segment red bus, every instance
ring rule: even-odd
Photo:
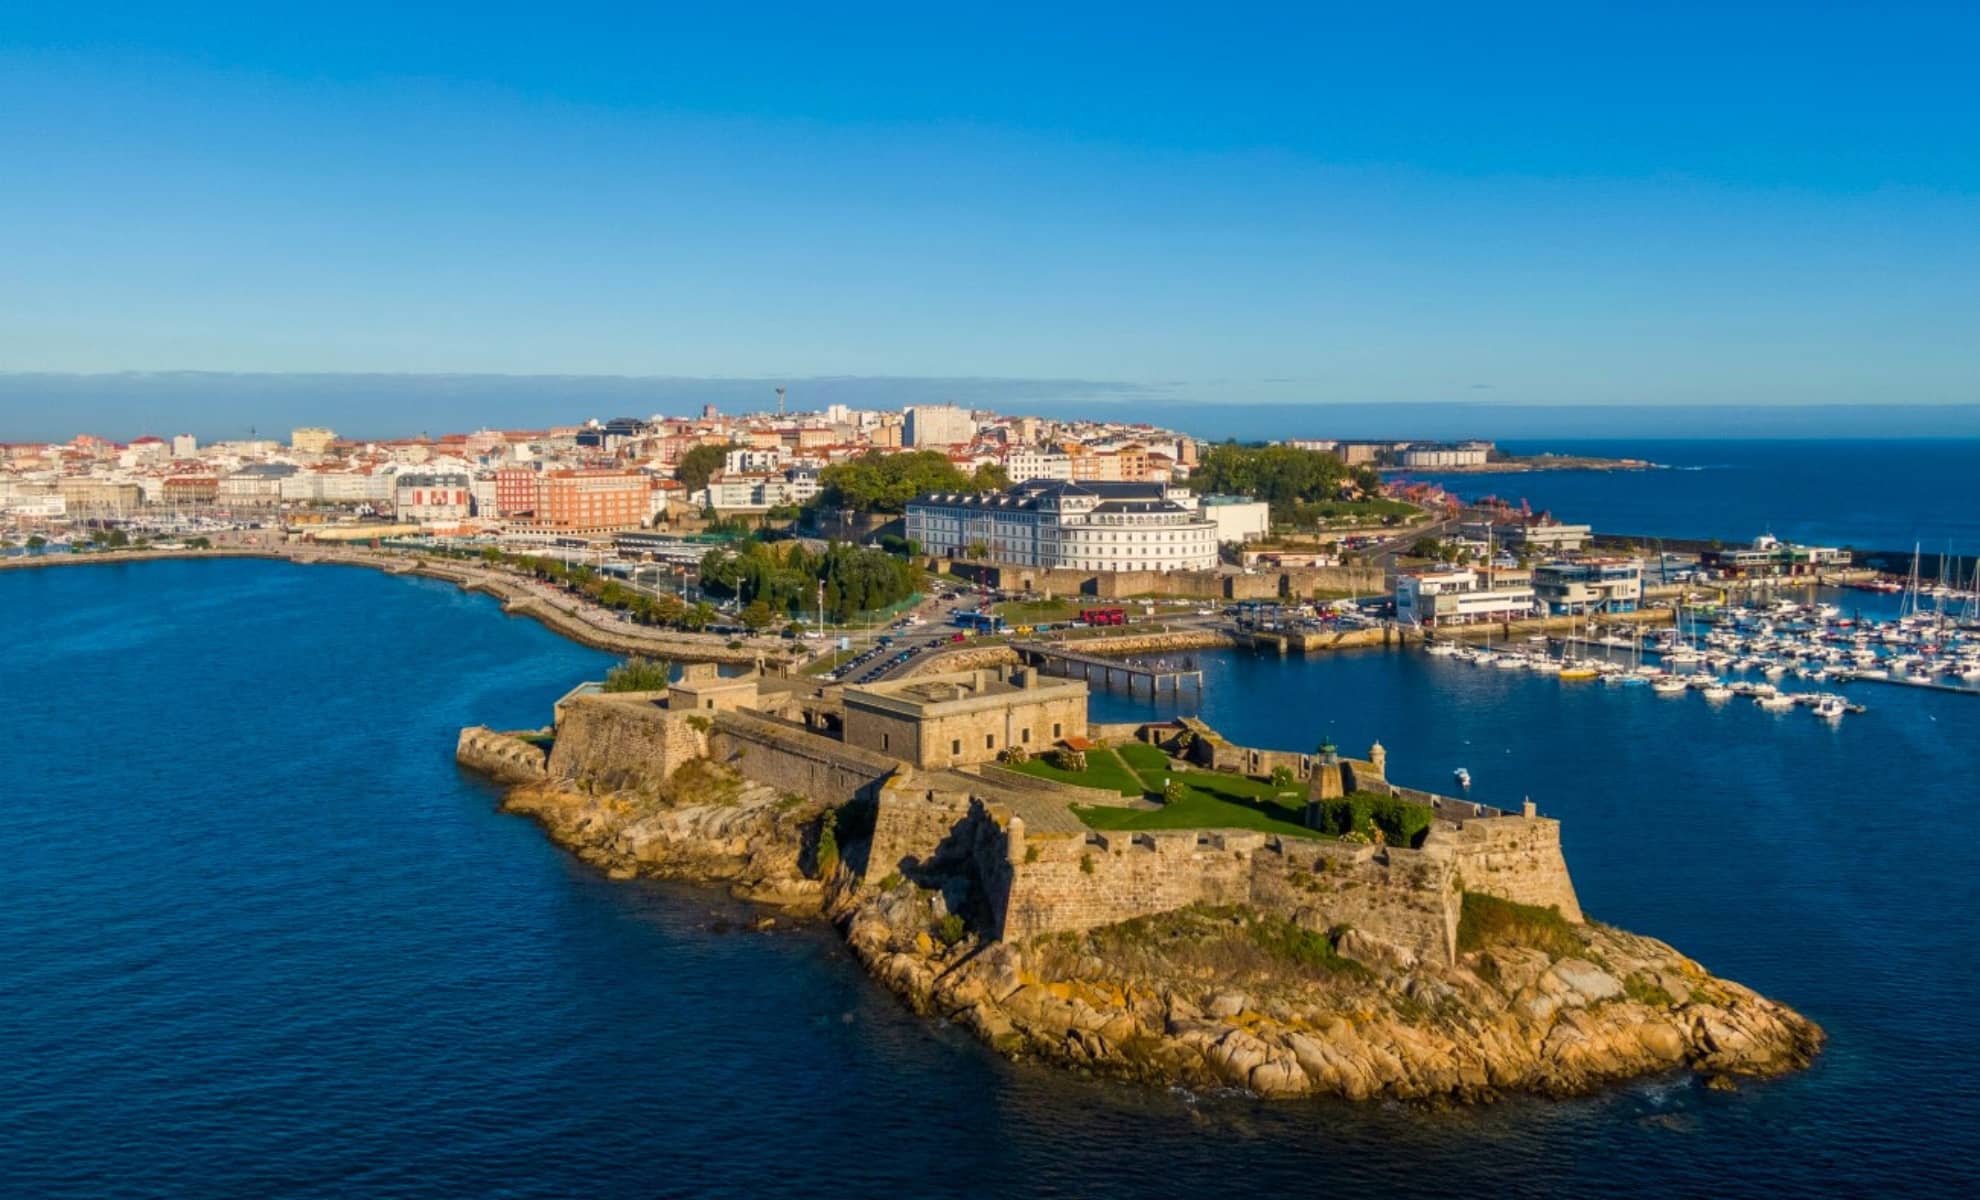
[[[1092,608],[1079,610],[1079,618],[1082,623],[1089,626],[1118,626],[1125,625],[1127,620],[1125,610],[1118,607]]]

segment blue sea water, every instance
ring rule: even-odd
[[[1673,1076],[1570,1102],[1522,1099],[1476,1108],[1262,1102],[1141,1089],[998,1060],[960,1032],[909,1014],[816,926],[745,934],[738,906],[704,889],[606,880],[557,849],[450,759],[461,724],[535,725],[555,697],[608,661],[448,586],[351,569],[210,560],[0,573],[6,824],[0,839],[0,1194],[39,1197],[1025,1195],[1781,1195],[1969,1192],[1980,1147],[1980,1027],[1971,1018],[1979,856],[1959,799],[1980,770],[1980,698],[1865,690],[1872,711],[1832,729],[1801,713],[1779,717],[1378,651],[1310,661],[1213,655],[1203,713],[1232,736],[1278,746],[1385,741],[1399,780],[1437,788],[1467,765],[1481,799],[1534,799],[1565,821],[1568,856],[1591,914],[1671,941],[1713,968],[1802,1007],[1834,1037],[1814,1070],[1726,1095]],[[1102,717],[1155,712],[1145,701],[1103,697]]]
[[[1513,452],[1640,458],[1666,468],[1652,471],[1564,471],[1471,474],[1419,473],[1410,478],[1437,482],[1468,500],[1491,494],[1606,532],[1747,542],[1762,532],[1805,544],[1847,545],[1866,550],[1907,551],[1921,541],[1927,556],[1980,554],[1980,497],[1974,486],[1980,439],[1639,439],[1583,441],[1507,441],[1503,447]]]

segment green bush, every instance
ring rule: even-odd
[[[665,691],[670,685],[671,667],[668,661],[634,657],[608,670],[602,690],[611,693]]]
[[[1273,768],[1270,774],[1270,782],[1275,788],[1284,789],[1291,788],[1295,781],[1295,776],[1290,767],[1282,764]]]
[[[824,814],[820,821],[816,852],[817,876],[822,879],[828,878],[837,866],[840,856],[836,830],[838,814],[836,810]]]
[[[934,931],[934,936],[946,947],[953,947],[963,939],[965,932],[964,920],[957,914],[949,912],[937,922]]]
[[[1347,796],[1322,802],[1320,814],[1320,829],[1338,836],[1357,834],[1372,840],[1378,831],[1387,844],[1413,848],[1421,845],[1434,819],[1434,810],[1428,806],[1370,792],[1356,792]]]

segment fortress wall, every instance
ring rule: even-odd
[[[544,747],[507,733],[501,733],[482,726],[462,728],[457,742],[456,759],[462,765],[486,775],[501,783],[512,785],[540,782],[547,776],[547,753]]]
[[[576,696],[563,706],[557,723],[555,743],[549,757],[547,775],[549,779],[587,784],[600,790],[654,793],[681,764],[708,753],[705,716],[669,712],[656,704],[657,694],[630,693]]]
[[[1118,791],[1085,787],[1030,775],[995,764],[981,764],[973,769],[987,782],[999,788],[1045,795],[1073,804],[1089,806],[1127,807],[1133,800]]]
[[[1284,838],[1278,851],[1268,849],[1256,856],[1251,906],[1319,932],[1342,925],[1407,951],[1420,960],[1449,964],[1455,960],[1457,925],[1462,899],[1449,858],[1440,853]]]
[[[1548,818],[1505,815],[1433,829],[1424,848],[1438,847],[1447,850],[1465,889],[1528,905],[1557,907],[1563,916],[1577,923],[1584,919],[1561,849],[1559,821]]]
[[[898,776],[883,783],[877,791],[874,829],[866,862],[865,879],[876,882],[895,872],[913,878],[932,867],[975,856],[974,832],[969,828],[973,812],[980,811],[967,793],[931,789]]]
[[[894,759],[828,738],[797,724],[741,711],[717,712],[703,715],[712,724],[707,740],[709,755],[736,768],[745,778],[785,791],[836,804],[874,794],[874,786],[900,766]]]
[[[1201,903],[1242,904],[1251,897],[1251,859],[1266,839],[1264,834],[1232,832],[1163,831],[1025,838],[1022,854],[1014,854],[1001,936],[1016,941],[1044,933],[1078,931]]]

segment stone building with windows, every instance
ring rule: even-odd
[[[1010,746],[1035,754],[1065,739],[1086,737],[1088,689],[1083,681],[1042,676],[1034,670],[1005,668],[929,675],[900,681],[849,686],[844,689],[843,739],[846,744],[893,757],[916,767],[934,769],[993,762]]]

